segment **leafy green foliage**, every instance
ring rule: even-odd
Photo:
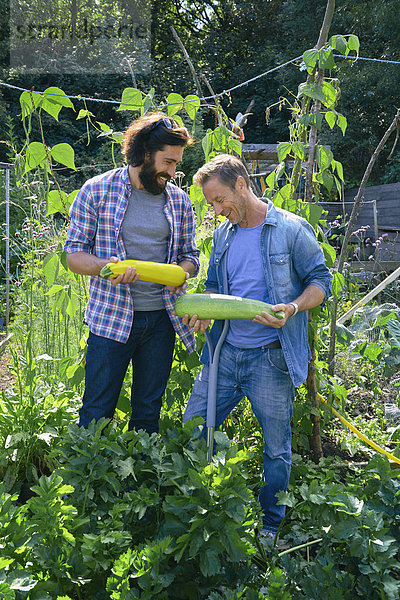
[[[8,544],[3,556],[3,567],[25,569],[31,581],[35,582],[35,593],[64,594],[73,595],[78,592],[86,597],[94,597],[107,588],[111,598],[205,598],[215,587],[234,590],[239,582],[250,582],[253,571],[249,567],[251,557],[255,551],[252,545],[255,521],[259,516],[258,504],[246,482],[246,465],[250,455],[231,446],[223,434],[216,434],[219,450],[211,465],[207,462],[205,442],[193,428],[197,422],[178,427],[167,419],[162,422],[161,435],[123,431],[114,427],[105,428],[105,421],[90,425],[88,431],[73,424],[53,452],[53,459],[59,461],[59,468],[49,476],[42,476],[32,488],[34,495],[22,508],[14,505],[16,497],[0,496],[0,542],[3,546],[12,537],[14,544]]]

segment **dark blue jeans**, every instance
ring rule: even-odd
[[[287,490],[291,464],[291,432],[290,421],[292,416],[294,395],[295,390],[288,371],[282,349],[269,349],[265,347],[250,349],[239,349],[225,342],[221,350],[218,373],[216,416],[216,429],[220,426],[232,410],[244,396],[248,398],[254,413],[263,430],[264,444],[263,460],[265,485],[260,490],[259,499],[263,513],[263,528],[276,533],[285,513],[285,506],[276,504],[276,493],[281,490]],[[209,366],[205,366],[197,377],[183,418],[184,423],[198,414],[206,420],[207,410]]]
[[[159,428],[159,418],[163,396],[170,372],[175,340],[175,333],[171,322],[165,309],[157,311],[135,312],[131,333],[127,342],[123,343],[89,333],[85,372],[85,390],[80,414],[79,425],[86,427],[93,419],[98,420],[102,417],[109,418],[113,417],[129,362],[132,361],[133,369],[133,378],[131,392],[131,403],[132,411],[129,425],[130,429],[143,429],[149,433],[157,432]]]

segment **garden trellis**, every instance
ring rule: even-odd
[[[0,162],[0,169],[5,172],[6,203],[6,251],[6,258],[5,262],[6,272],[6,322],[5,324],[6,332],[8,332],[10,309],[9,303],[10,299],[10,250],[9,246],[10,234],[10,170],[14,168],[14,164]]]

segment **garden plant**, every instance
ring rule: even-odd
[[[10,367],[14,384],[0,392],[0,599],[9,600],[185,600],[270,600],[369,599],[396,600],[400,593],[400,471],[393,469],[387,457],[374,451],[338,425],[328,408],[315,403],[316,390],[363,431],[398,459],[400,428],[395,418],[389,422],[381,400],[383,385],[390,386],[392,414],[399,415],[400,324],[399,309],[394,301],[360,309],[349,326],[336,327],[334,374],[329,363],[331,315],[334,301],[340,314],[362,297],[368,282],[358,282],[338,270],[334,238],[328,239],[326,218],[319,199],[342,194],[343,166],[326,144],[319,143],[323,128],[346,134],[347,120],[338,110],[340,92],[337,56],[357,58],[360,45],[356,34],[328,36],[331,15],[328,9],[317,46],[303,53],[301,69],[307,74],[297,93],[281,101],[290,110],[289,139],[278,144],[278,167],[266,177],[266,195],[278,206],[305,217],[314,228],[332,274],[334,298],[311,312],[310,332],[313,360],[308,382],[297,390],[292,423],[294,456],[289,490],[279,496],[288,509],[275,541],[259,537],[262,522],[257,497],[262,461],[262,433],[244,399],[215,434],[217,451],[210,464],[200,430],[204,425],[199,418],[182,426],[182,415],[200,365],[199,357],[205,338],[198,334],[196,352],[189,355],[177,341],[158,434],[129,431],[130,389],[128,372],[113,422],[101,421],[84,429],[75,425],[83,387],[87,329],[83,319],[89,281],[69,271],[63,247],[81,161],[71,144],[47,136],[48,125],[66,113],[85,124],[87,145],[94,138],[103,142],[99,153],[112,167],[120,165],[121,133],[57,87],[50,86],[42,93],[26,90],[20,95],[21,121],[26,139],[21,147],[14,134],[15,123],[8,122],[7,149],[12,164],[13,228]],[[191,175],[203,162],[222,152],[242,156],[242,143],[220,101],[205,104],[198,95],[173,92],[159,95],[156,89],[124,88],[117,111],[121,129],[135,117],[160,109],[191,130],[198,144],[187,159],[187,173],[177,173],[177,183],[188,191],[196,214],[198,247],[201,251],[201,273],[188,284],[188,293],[202,293],[213,231],[220,220],[211,214],[200,189],[191,183]],[[210,114],[217,117],[215,128],[207,127]]]

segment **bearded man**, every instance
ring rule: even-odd
[[[68,267],[75,273],[90,276],[90,290],[85,319],[89,327],[89,334],[85,370],[85,390],[79,414],[79,425],[86,427],[93,420],[113,417],[127,368],[132,360],[133,369],[130,428],[143,429],[149,433],[157,432],[163,396],[170,372],[176,332],[190,353],[196,348],[193,331],[173,314],[175,295],[187,286],[173,288],[140,280],[140,273],[131,267],[114,279],[103,278],[98,275],[106,263],[129,259],[179,264],[186,273],[186,278],[196,275],[199,267],[199,252],[195,244],[194,216],[190,200],[182,190],[170,183],[182,158],[184,148],[194,142],[187,130],[163,113],[150,113],[133,122],[124,133],[122,149],[127,165],[107,172],[87,181],[77,195],[71,208],[71,220],[65,245]]]

